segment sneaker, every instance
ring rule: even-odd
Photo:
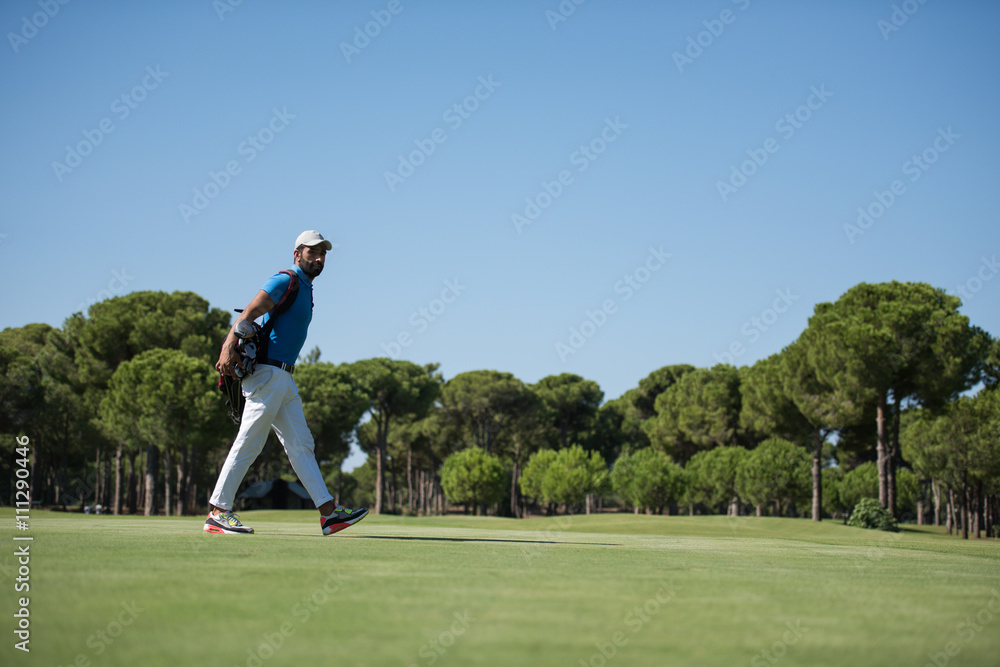
[[[206,532],[220,534],[250,534],[254,533],[254,529],[243,525],[236,514],[231,511],[224,511],[217,515],[210,512],[203,527]]]
[[[361,520],[367,515],[369,510],[365,508],[352,510],[341,507],[336,507],[333,513],[328,516],[321,516],[321,526],[323,535],[330,535],[345,529]]]

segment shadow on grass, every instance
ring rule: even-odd
[[[358,539],[403,540],[430,541],[476,542],[518,543],[529,544],[551,544],[574,545],[601,546],[621,546],[621,544],[613,543],[579,542],[556,541],[546,540],[527,540],[505,539],[477,538],[441,537],[399,536],[376,535],[346,535],[341,538]]]

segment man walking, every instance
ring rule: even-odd
[[[241,361],[237,349],[236,325],[242,320],[252,323],[257,317],[264,316],[264,326],[272,325],[264,358],[258,357],[256,370],[242,379],[242,390],[245,401],[239,432],[224,464],[210,501],[211,509],[204,526],[206,532],[221,534],[251,534],[253,529],[242,524],[232,510],[237,489],[265,443],[269,429],[273,429],[284,448],[293,469],[319,511],[323,535],[334,534],[361,520],[368,513],[367,509],[351,510],[336,506],[323,478],[314,454],[315,445],[304,416],[302,402],[293,378],[294,364],[305,341],[313,310],[312,282],[322,271],[327,253],[333,245],[316,230],[301,233],[295,243],[293,267],[270,278],[237,319],[224,342],[216,368],[221,373],[235,377],[234,367]],[[272,311],[283,297],[290,298],[291,293],[297,294],[290,306],[276,317]],[[290,289],[297,282],[298,290]]]

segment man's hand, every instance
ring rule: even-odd
[[[234,331],[236,324],[243,319],[252,322],[259,317],[272,310],[275,304],[266,291],[260,290],[254,298],[243,311],[234,323],[223,343],[219,358],[215,366],[216,370],[221,373],[235,378],[234,367],[239,361],[239,356],[236,350],[237,337]]]
[[[223,344],[220,356],[215,366],[216,369],[222,374],[235,377],[234,367],[239,361],[239,356],[235,349],[235,337],[230,333]]]

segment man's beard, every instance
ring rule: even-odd
[[[312,266],[308,263],[303,263],[299,266],[309,279],[312,280],[316,277],[321,273],[323,269],[323,265],[319,264]]]

